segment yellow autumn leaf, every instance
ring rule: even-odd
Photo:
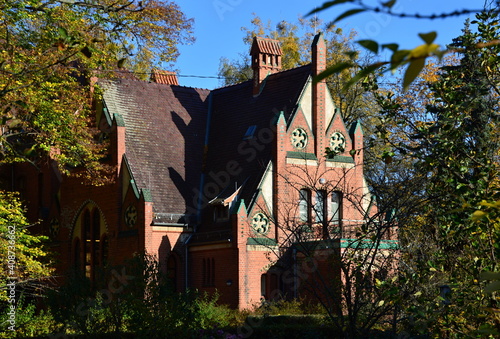
[[[420,58],[424,58],[428,56],[434,52],[439,48],[438,44],[433,43],[431,44],[423,44],[411,50],[409,54],[409,58],[412,59]]]
[[[476,210],[471,216],[472,221],[475,222],[483,218],[487,213],[483,211],[479,210]]]

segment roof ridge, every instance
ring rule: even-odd
[[[293,71],[299,71],[299,69],[309,67],[313,64],[309,63],[307,64],[301,65],[294,68],[283,70],[280,71],[269,75],[269,77],[275,78],[273,77],[281,76],[285,73],[289,73]],[[217,88],[212,90],[213,91],[225,90],[229,88],[245,84],[253,81],[253,79],[249,79],[238,83],[225,86]]]

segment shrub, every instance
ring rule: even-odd
[[[42,310],[37,311],[34,302],[29,303],[25,302],[21,297],[16,306],[15,323],[15,331],[8,330],[7,321],[9,317],[8,313],[8,309],[2,311],[0,318],[0,323],[4,325],[0,331],[0,338],[9,338],[18,337],[22,338],[27,337],[43,336],[48,334],[57,332],[61,330],[61,326],[57,324],[50,311]]]

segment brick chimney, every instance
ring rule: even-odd
[[[263,87],[263,82],[268,75],[281,71],[281,62],[282,50],[279,41],[271,39],[259,37],[254,37],[250,53],[252,59],[253,81],[254,81],[253,88],[253,95],[258,97]]]
[[[179,85],[179,83],[175,72],[165,71],[163,70],[153,69],[151,75],[150,80],[151,82],[155,82],[160,84],[175,85]]]
[[[326,116],[326,94],[327,89],[325,80],[321,80],[321,81],[314,83],[312,89],[312,111],[313,129],[315,144],[315,153],[318,158],[323,155],[326,147],[325,140],[326,124],[325,120]],[[326,69],[326,45],[323,38],[323,34],[319,33],[314,38],[312,45],[312,76],[314,77]]]

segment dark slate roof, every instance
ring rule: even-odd
[[[194,212],[189,207],[197,207],[194,202],[196,198],[194,189],[198,188],[203,155],[207,109],[206,100],[209,90],[122,79],[112,81],[99,80],[99,84],[104,88],[104,100],[111,116],[118,114],[122,116],[126,129],[126,156],[138,188],[150,190],[154,206],[154,212],[167,222],[188,222],[181,216],[187,212]]]
[[[213,199],[220,193],[224,194],[226,187],[222,187],[227,177],[221,173],[238,172],[231,166],[235,166],[240,172],[236,175],[229,175],[228,186],[235,189],[244,183],[239,197],[244,200],[248,206],[256,193],[256,189],[272,156],[274,137],[274,125],[281,111],[287,121],[296,110],[299,98],[311,74],[311,66],[307,65],[298,68],[273,74],[266,79],[261,94],[254,98],[252,91],[253,82],[249,81],[212,91],[212,96],[209,142],[206,167],[206,187],[210,186],[206,193],[217,193],[204,197],[205,202]],[[251,126],[256,126],[253,135],[253,139],[244,137]],[[214,192],[214,187],[218,187],[218,191]],[[231,164],[228,172],[227,164]]]

